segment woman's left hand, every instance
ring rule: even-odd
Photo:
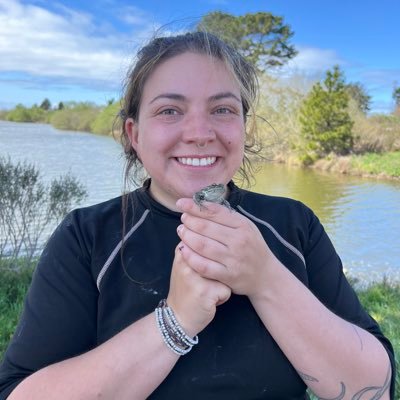
[[[184,245],[181,251],[186,263],[203,277],[219,281],[230,287],[233,293],[250,296],[254,296],[265,287],[268,271],[270,266],[279,262],[269,248],[255,224],[244,216],[221,205],[213,203],[206,203],[206,207],[199,208],[192,199],[185,198],[178,200],[177,205],[182,212],[182,224],[178,228],[178,234]]]

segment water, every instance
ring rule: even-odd
[[[343,262],[345,267],[351,275],[365,281],[381,280],[383,276],[400,281],[400,182],[361,178],[343,175],[332,174],[311,170],[289,168],[283,165],[266,164],[262,166],[257,175],[257,184],[251,189],[264,193],[294,198],[303,202],[313,210],[322,222]]]
[[[12,161],[28,161],[36,166],[40,171],[44,181],[47,182],[69,172],[78,178],[88,191],[88,196],[82,204],[84,206],[98,203],[120,195],[123,189],[123,163],[122,147],[111,138],[80,132],[60,131],[48,125],[28,123],[15,123],[0,121],[0,156],[10,155]]]
[[[300,200],[313,209],[325,227],[350,274],[365,281],[378,280],[384,276],[400,281],[400,182],[358,178],[340,175],[329,174],[308,170],[289,168],[283,165],[265,164],[256,175],[257,184],[251,189],[264,193],[289,197]],[[27,160],[34,163],[41,171],[44,179],[48,181],[70,171],[86,186],[89,194],[83,205],[94,204],[122,194],[123,187],[123,160],[121,147],[112,138],[77,132],[61,132],[48,125],[32,124],[19,124],[0,121],[0,155],[10,155],[12,160],[19,161]]]

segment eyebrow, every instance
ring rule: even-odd
[[[211,102],[216,101],[227,98],[232,98],[236,100],[237,102],[242,103],[241,99],[231,92],[222,92],[211,96],[207,99]],[[157,96],[151,100],[149,104],[151,104],[157,100],[162,98],[180,101],[185,101],[186,97],[180,94],[174,93],[164,93]]]

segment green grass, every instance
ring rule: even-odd
[[[18,272],[9,270],[2,269],[0,264],[0,359],[1,359],[8,343],[12,336],[16,327],[21,311],[22,311],[24,298],[31,280],[33,268],[24,268]]]
[[[376,283],[366,288],[357,290],[360,300],[364,306],[372,316],[379,323],[384,334],[390,339],[395,351],[396,357],[397,372],[396,379],[396,392],[395,399],[400,399],[400,306],[400,284],[390,284],[385,280],[379,283]],[[2,268],[0,259],[0,360],[12,336],[18,321],[19,316],[22,310],[24,298],[32,278],[33,267],[22,269],[18,271],[10,271]]]
[[[375,153],[367,153],[363,155],[355,156],[352,157],[351,164],[352,168],[362,173],[370,174],[375,175],[386,175],[392,177],[400,177],[400,151],[395,152],[391,152],[379,154]]]

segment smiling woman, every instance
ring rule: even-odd
[[[126,120],[125,126],[129,141],[152,179],[150,193],[162,204],[172,210],[177,210],[175,202],[180,198],[192,196],[194,192],[213,182],[221,182],[225,185],[229,182],[242,163],[245,123],[239,85],[223,63],[200,54],[184,53],[160,64],[150,76],[144,88],[137,119],[130,117]]]
[[[263,195],[239,189],[231,180],[240,168],[247,174],[245,161],[254,144],[254,132],[247,118],[257,94],[256,71],[240,54],[213,35],[197,32],[155,39],[139,52],[137,63],[129,74],[123,106],[123,141],[129,174],[133,167],[142,167],[149,177],[139,189],[101,204],[73,211],[55,231],[42,255],[30,288],[21,320],[0,368],[0,399],[115,399],[307,399],[307,386],[321,398],[360,399],[367,393],[371,398],[388,400],[394,392],[394,357],[391,345],[376,323],[361,306],[343,273],[341,261],[317,217],[302,203],[289,199]]]

